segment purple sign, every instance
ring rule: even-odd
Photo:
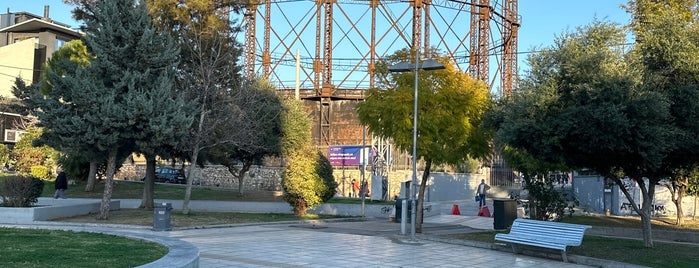
[[[361,165],[362,161],[362,155],[361,151],[362,147],[361,145],[348,145],[344,146],[329,146],[328,151],[328,158],[332,166],[357,166]]]

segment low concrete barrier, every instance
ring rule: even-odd
[[[27,208],[4,207],[0,207],[0,223],[15,224],[28,224],[37,221],[43,221],[60,218],[77,216],[92,213],[99,212],[101,201],[92,199],[62,199],[40,198],[36,206]],[[114,200],[110,202],[110,210],[116,210],[120,209],[120,201]]]

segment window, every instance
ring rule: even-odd
[[[56,51],[58,50],[68,42],[68,41],[62,39],[56,38],[55,41],[54,51]]]

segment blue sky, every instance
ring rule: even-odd
[[[620,7],[627,0],[519,0],[518,5],[522,23],[519,33],[519,51],[524,52],[543,47],[551,46],[555,37],[566,31],[573,31],[577,27],[591,23],[595,18],[606,21],[628,24],[631,15]],[[9,7],[10,12],[25,11],[39,15],[43,15],[43,5],[50,5],[50,17],[55,20],[77,27],[78,23],[72,19],[70,13],[71,7],[66,5],[60,0],[0,0],[0,12],[5,13]],[[520,55],[520,68],[528,68],[522,62],[527,55]]]

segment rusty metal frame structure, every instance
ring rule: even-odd
[[[290,90],[294,88],[290,74],[295,74],[296,49],[301,51],[301,90],[304,99],[318,101],[320,138],[318,145],[331,145],[330,129],[332,125],[331,109],[333,100],[361,100],[364,96],[364,90],[375,86],[375,73],[376,63],[396,50],[411,47],[428,54],[431,47],[450,57],[457,68],[487,83],[493,92],[502,96],[510,93],[517,84],[517,31],[520,26],[516,0],[282,0],[250,0],[242,12],[241,26],[244,31],[244,72],[247,77],[266,77],[280,90]],[[493,61],[498,68],[490,68]]]

